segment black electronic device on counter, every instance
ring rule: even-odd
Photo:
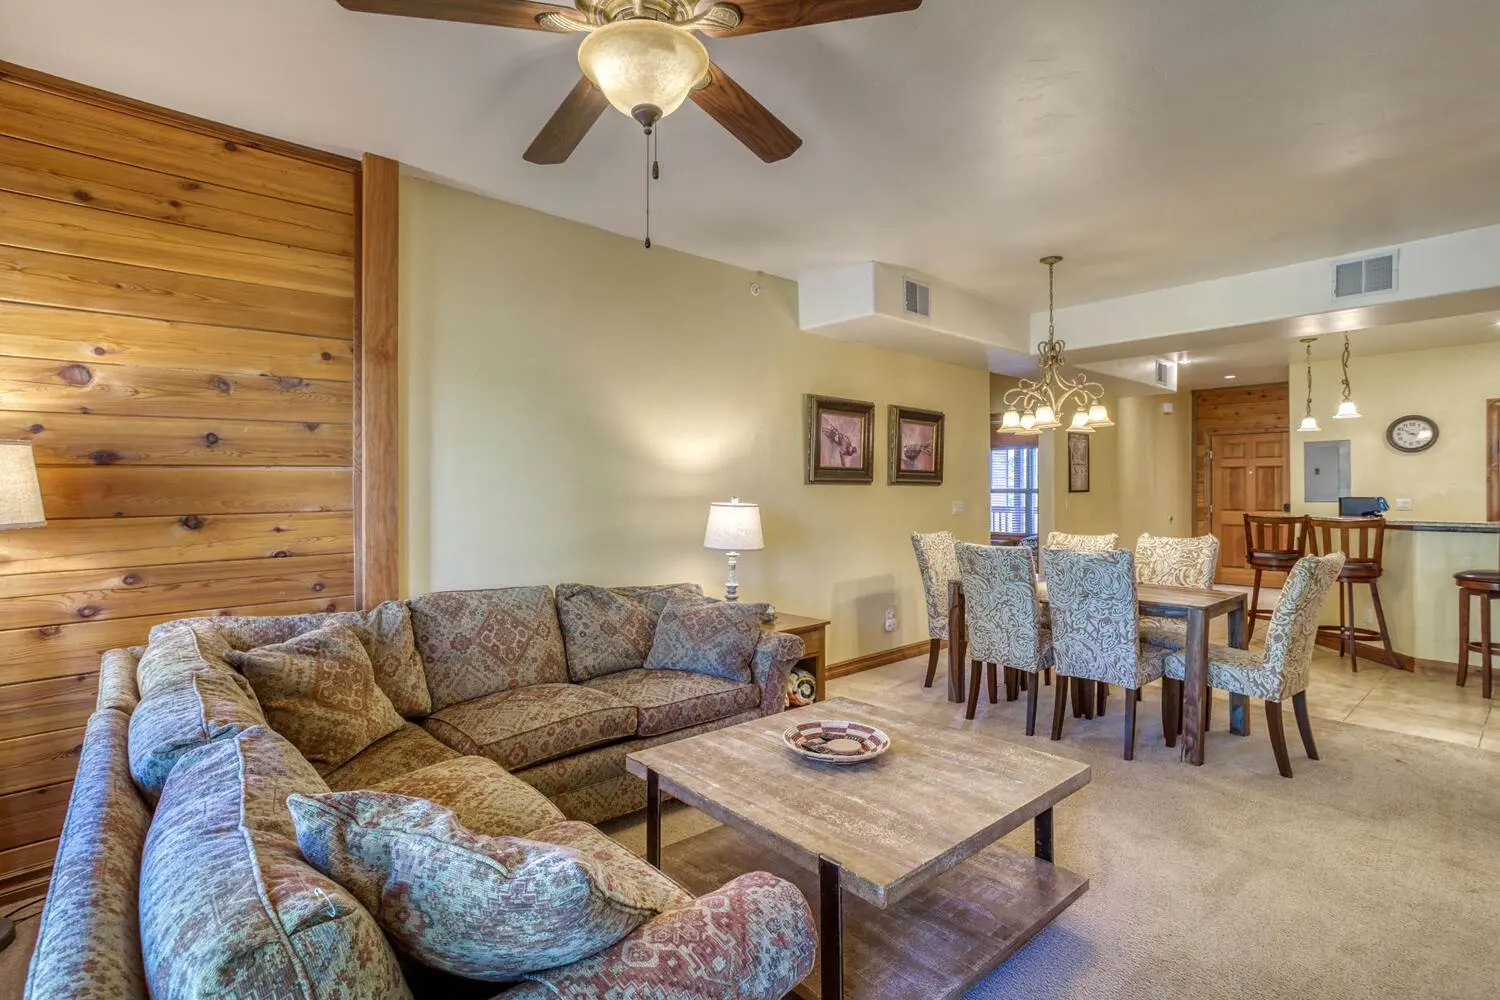
[[[1340,497],[1339,502],[1339,517],[1370,517],[1379,516],[1389,509],[1389,505],[1384,497]]]

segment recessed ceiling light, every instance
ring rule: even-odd
[[[1233,374],[1227,374],[1222,377],[1226,380],[1233,380],[1237,378],[1237,375]]]

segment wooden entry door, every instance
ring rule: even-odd
[[[1244,514],[1280,514],[1289,500],[1289,435],[1285,432],[1266,433],[1226,433],[1212,435],[1209,461],[1211,472],[1210,518],[1211,530],[1220,540],[1219,583],[1247,585],[1253,583],[1253,571],[1246,566]],[[1280,587],[1284,579],[1284,574],[1266,574],[1262,581],[1263,586]]]

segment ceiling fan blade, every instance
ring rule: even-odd
[[[528,0],[337,0],[340,6],[352,11],[472,23],[535,30],[558,30],[541,23],[538,18],[545,14],[575,14],[574,9]]]
[[[738,26],[729,29],[703,28],[705,33],[714,36],[734,36],[915,10],[921,6],[923,0],[729,0],[739,10],[742,18]]]
[[[560,105],[526,151],[523,157],[527,162],[543,165],[564,163],[601,115],[608,103],[602,92],[586,77],[581,77],[578,83]]]
[[[787,158],[798,150],[804,141],[715,64],[710,64],[707,84],[691,93],[692,100],[765,162],[770,163]]]

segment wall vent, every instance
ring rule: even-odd
[[[904,282],[904,290],[905,296],[904,307],[905,313],[926,318],[931,318],[931,291],[928,285],[906,278]]]
[[[1171,392],[1176,392],[1178,384],[1178,365],[1174,362],[1157,358],[1154,364],[1154,381],[1157,386]]]
[[[1339,262],[1334,265],[1334,298],[1339,299],[1355,296],[1394,291],[1397,286],[1397,253],[1391,252],[1357,260]]]

